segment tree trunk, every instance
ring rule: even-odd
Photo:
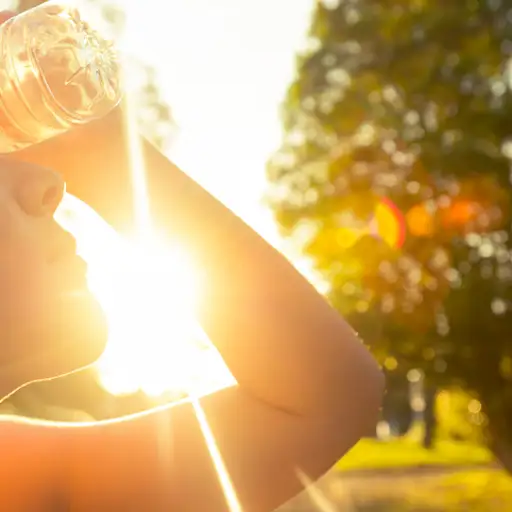
[[[434,443],[437,427],[437,421],[435,409],[435,406],[437,394],[437,389],[434,387],[428,387],[425,391],[425,409],[424,413],[425,433],[423,440],[423,446],[427,449],[432,449]]]
[[[510,474],[512,474],[512,443],[503,439],[497,438],[493,438],[490,443],[489,446],[492,452],[502,467]]]
[[[482,396],[482,409],[487,419],[487,425],[486,430],[488,447],[502,467],[510,474],[512,474],[512,430],[509,428],[512,417],[512,412],[509,406],[500,401],[487,400]],[[493,403],[494,407],[488,405]]]

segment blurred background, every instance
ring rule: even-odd
[[[282,251],[353,325],[383,365],[389,380],[382,417],[373,434],[365,439],[316,486],[282,509],[290,511],[512,511],[512,344],[512,223],[512,0],[280,0],[174,0],[170,2],[88,0],[108,30],[117,35],[127,56],[140,129],[191,175]],[[233,380],[206,339],[182,326],[155,331],[154,339],[138,336],[149,317],[126,326],[126,319],[149,295],[164,300],[155,277],[135,258],[122,269],[94,262],[124,248],[106,224],[81,204],[69,202],[60,213],[91,260],[91,278],[113,321],[120,320],[105,355],[96,367],[75,375],[25,388],[2,406],[3,412],[56,420],[83,421],[116,417],[184,397],[191,381],[201,391],[229,385]],[[194,349],[186,373],[174,357],[165,336],[179,338]],[[180,286],[193,291],[194,270],[177,258]],[[0,2],[0,7],[23,11],[41,1]]]

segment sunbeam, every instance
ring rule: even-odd
[[[129,82],[129,71],[125,76],[124,82],[126,91],[123,111],[125,116],[124,123],[127,140],[129,155],[135,215],[134,216],[136,237],[140,240],[151,238],[152,226],[150,215],[149,203],[147,199],[148,195],[142,143],[138,129],[138,125],[135,110],[135,100]],[[129,70],[129,63],[125,61],[123,66],[125,70]]]
[[[297,476],[304,487],[306,493],[314,506],[321,512],[338,512],[339,509],[333,504],[330,501],[325,495],[318,487],[304,472],[297,468],[296,472]]]
[[[243,510],[238,499],[236,492],[219,450],[213,434],[210,428],[204,411],[197,400],[193,398],[192,402],[197,418],[210,453],[211,458],[215,468],[230,512],[242,512]]]
[[[146,179],[146,172],[141,141],[137,128],[137,122],[134,109],[134,101],[128,86],[125,101],[125,127],[127,138],[133,192],[136,232],[136,239],[141,245],[153,244],[155,240],[150,212]],[[193,386],[197,383],[192,379],[187,381],[185,375],[181,384],[187,394],[192,397],[191,401],[213,462],[230,512],[242,512],[236,493],[212,432],[208,423],[207,418],[196,397],[199,390]],[[185,309],[174,315],[171,322],[179,317],[182,323],[181,328],[173,334],[178,334],[185,338],[180,340],[179,359],[180,363],[190,370],[199,360],[198,356],[194,361],[194,350],[189,350],[193,344],[187,342],[187,338],[193,338],[198,331],[202,332],[189,311]],[[157,306],[157,312],[163,306],[161,313],[166,318],[164,311],[170,308],[171,304],[166,303]],[[170,283],[165,286],[169,289],[173,289],[177,283]],[[162,319],[157,319],[157,325],[162,325]],[[166,339],[169,344],[172,340]],[[183,264],[178,267],[183,269]],[[164,363],[169,365],[169,360]],[[151,265],[153,261],[147,261]],[[158,300],[157,296],[154,300]]]

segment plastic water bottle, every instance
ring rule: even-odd
[[[104,116],[118,104],[121,98],[120,69],[118,58],[112,42],[105,39],[83,18],[83,13],[70,3],[50,1],[40,5],[10,19],[0,26],[0,153],[7,153],[42,141],[70,129],[73,125],[85,123]]]

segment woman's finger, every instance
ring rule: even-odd
[[[4,23],[5,22],[9,19],[16,15],[16,13],[11,11],[7,11],[7,10],[5,11],[1,11],[0,14],[0,24]]]

